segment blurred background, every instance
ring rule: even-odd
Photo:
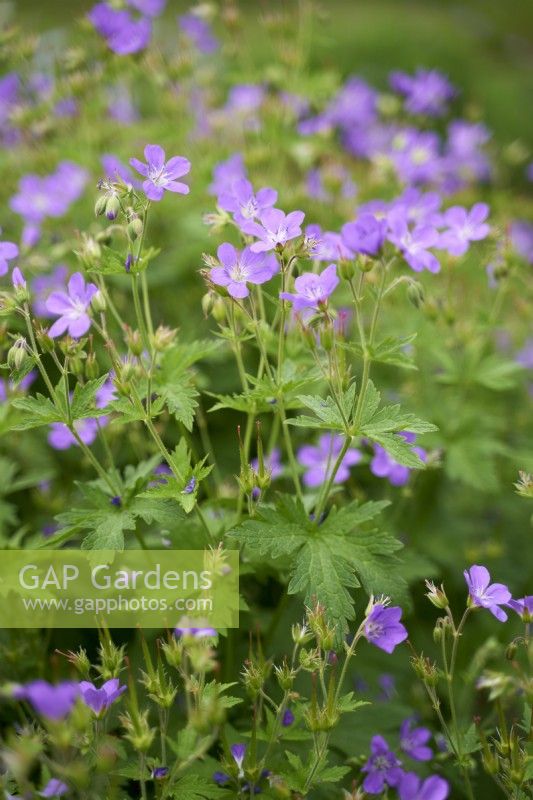
[[[503,139],[519,138],[533,148],[533,126],[531,120],[531,108],[533,101],[533,3],[528,0],[411,0],[331,0],[318,5],[310,20],[312,40],[311,64],[326,67],[330,65],[349,73],[358,72],[371,82],[384,87],[388,73],[392,68],[410,70],[422,66],[442,69],[468,95],[475,96],[487,124]],[[18,21],[37,31],[70,25],[94,4],[89,0],[17,0],[0,4],[0,13],[4,16],[14,14]],[[264,14],[307,4],[293,0],[242,0],[235,4],[247,19],[248,31],[242,45],[246,47],[253,43],[254,54],[269,58],[269,34],[258,24]],[[192,5],[181,0],[168,0],[166,15],[181,13]]]

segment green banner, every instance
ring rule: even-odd
[[[120,552],[103,550],[80,551],[16,550],[3,551],[0,560],[0,628],[94,628],[103,624],[111,628],[169,628],[208,627],[217,629],[239,626],[239,552],[219,549],[204,550],[129,550]]]

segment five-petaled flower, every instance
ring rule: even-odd
[[[367,617],[364,624],[364,630],[363,634],[369,642],[388,653],[392,653],[396,646],[407,639],[408,634],[406,629],[401,622],[402,610],[400,607],[388,607],[381,603],[376,603]]]
[[[86,284],[82,274],[78,272],[72,275],[68,284],[68,292],[60,291],[52,292],[46,301],[46,307],[49,312],[59,316],[48,331],[49,336],[53,338],[60,336],[67,332],[73,338],[80,338],[90,329],[91,321],[88,312],[92,299],[98,291],[97,285],[90,283]]]
[[[347,223],[342,227],[342,237],[345,244],[354,252],[370,256],[375,256],[380,250],[385,240],[387,229],[387,222],[383,219],[377,219],[372,213],[362,213],[355,221]]]
[[[398,790],[400,800],[446,800],[449,793],[449,786],[446,780],[437,775],[433,775],[424,780],[414,773],[405,773],[402,778],[399,785]]]
[[[224,210],[234,214],[234,218],[237,224],[241,225],[260,216],[265,210],[272,207],[277,200],[278,194],[276,190],[267,187],[261,189],[255,194],[251,182],[246,179],[240,179],[233,183],[229,191],[227,190],[221,193],[218,198],[218,205]]]
[[[86,681],[81,681],[79,685],[81,699],[94,713],[98,717],[102,716],[107,710],[128,688],[124,685],[121,686],[118,678],[114,678],[103,683],[101,687],[97,688],[93,683]]]
[[[469,212],[463,206],[454,206],[446,210],[443,215],[443,221],[449,228],[440,234],[439,247],[447,251],[452,255],[458,257],[463,255],[468,251],[470,241],[479,241],[487,237],[490,231],[490,227],[485,221],[489,213],[489,206],[484,203],[476,203]]]
[[[240,251],[227,242],[218,247],[217,254],[220,263],[220,267],[213,267],[209,274],[210,279],[214,284],[226,287],[230,296],[236,299],[240,299],[249,296],[248,284],[262,284],[270,280],[279,269],[279,265],[274,255],[254,252],[249,246]]]
[[[161,201],[165,190],[176,193],[189,194],[189,186],[177,179],[189,173],[191,165],[189,160],[181,156],[176,156],[166,161],[166,155],[164,149],[158,145],[148,145],[143,149],[147,164],[142,162],[136,158],[130,158],[129,164],[147,179],[143,183],[143,189],[147,197],[153,201]]]
[[[433,751],[427,744],[431,737],[431,731],[423,727],[413,727],[414,718],[408,718],[402,722],[400,729],[400,747],[405,753],[415,760],[420,761],[429,761],[433,756]]]
[[[293,211],[286,215],[283,211],[277,208],[268,208],[259,214],[259,222],[249,221],[240,225],[243,232],[254,236],[259,240],[251,245],[252,251],[258,253],[284,247],[287,242],[300,236],[302,232],[300,228],[306,214],[301,211]]]
[[[279,296],[282,299],[287,300],[293,303],[294,310],[298,312],[308,308],[317,310],[324,305],[339,283],[335,264],[331,264],[318,275],[314,273],[304,273],[296,278],[294,285],[296,292],[281,292]]]
[[[490,574],[486,567],[478,565],[473,565],[469,570],[464,570],[464,576],[468,587],[469,595],[469,601],[472,605],[488,609],[493,615],[497,619],[502,622],[507,620],[507,613],[501,609],[499,605],[507,605],[512,598],[507,586],[499,583],[490,584]]]
[[[16,689],[13,695],[18,699],[27,700],[38,714],[45,718],[58,721],[65,718],[70,712],[79,694],[79,685],[73,682],[67,681],[53,685],[44,680],[38,679]]]
[[[390,749],[385,739],[380,734],[372,737],[370,746],[371,754],[369,759],[362,768],[363,772],[367,773],[363,783],[363,790],[369,794],[380,794],[386,786],[390,786],[394,787],[399,784],[404,774],[401,768],[401,763]]]

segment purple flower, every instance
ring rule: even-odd
[[[281,450],[278,448],[274,448],[271,453],[264,457],[264,465],[266,470],[270,471],[271,479],[274,479],[280,476],[283,472],[283,466],[281,463]],[[259,468],[259,463],[257,457],[251,460],[251,467],[257,471]]]
[[[533,596],[525,596],[523,599],[512,599],[508,602],[508,606],[512,608],[522,619],[525,623],[531,623],[533,620]]]
[[[169,772],[169,768],[165,766],[161,766],[153,768],[152,773],[152,778],[156,780],[161,780],[167,777]]]
[[[139,120],[139,113],[134,103],[129,87],[125,83],[119,82],[108,87],[107,94],[107,110],[110,118],[124,125],[129,125]]]
[[[68,274],[68,269],[66,265],[59,265],[48,275],[40,275],[34,278],[31,285],[33,297],[33,307],[34,311],[37,316],[47,317],[51,314],[46,307],[46,301],[49,295],[53,291],[62,291]]]
[[[437,227],[441,220],[438,212],[442,201],[440,195],[435,192],[422,193],[417,187],[409,187],[398,197],[393,202],[387,211],[392,211],[392,209],[401,209],[401,213],[409,224],[420,225],[429,225]]]
[[[243,764],[247,749],[245,744],[235,744],[230,747],[230,751],[233,758],[238,768],[239,772],[239,777],[242,777],[244,775],[243,768]]]
[[[521,349],[516,355],[516,362],[522,366],[526,369],[533,369],[533,338],[528,338]]]
[[[236,181],[246,179],[246,169],[243,162],[243,158],[240,153],[236,153],[226,160],[216,165],[213,172],[213,181],[209,187],[210,194],[220,196],[222,193],[231,192],[231,188]]]
[[[67,426],[64,423],[56,422],[50,424],[50,431],[48,435],[48,442],[50,446],[57,450],[64,450],[68,449],[72,446],[78,446],[78,442]],[[98,435],[98,431],[99,421],[94,418],[85,418],[74,421],[74,427],[81,441],[86,445],[92,444]]]
[[[268,208],[259,215],[260,223],[249,221],[241,226],[243,232],[257,237],[259,241],[251,245],[252,252],[264,252],[283,246],[289,241],[300,236],[302,232],[300,227],[306,215],[301,211],[293,211],[286,215],[282,210],[275,208]]]
[[[456,94],[455,90],[446,77],[436,70],[419,69],[413,76],[400,72],[393,72],[390,76],[390,84],[393,89],[405,97],[405,109],[412,114],[426,114],[430,116],[440,116],[446,112],[447,104]]]
[[[23,274],[19,268],[15,267],[12,273],[12,284],[15,289],[20,288],[26,288],[26,281]]]
[[[386,741],[382,736],[377,735],[372,738],[370,746],[371,752],[371,756],[362,768],[363,772],[367,773],[363,783],[363,790],[369,794],[380,794],[386,786],[390,786],[394,787],[398,785],[404,774],[401,768],[401,763],[390,749]]]
[[[102,167],[107,178],[112,181],[122,180],[124,183],[133,185],[136,188],[141,188],[142,185],[140,181],[133,177],[131,170],[116,156],[112,154],[104,154],[101,158]]]
[[[38,793],[41,797],[48,798],[59,797],[65,794],[69,791],[69,787],[63,782],[58,779],[52,778],[47,784],[42,791]]]
[[[5,241],[0,243],[0,276],[5,275],[8,271],[9,267],[8,262],[18,256],[19,252],[18,246],[11,242]],[[1,234],[1,227],[0,232]]]
[[[229,783],[231,779],[229,775],[220,771],[215,771],[212,777],[213,781],[219,786],[223,787]]]
[[[297,457],[300,464],[306,468],[303,478],[304,485],[311,488],[321,486],[330,476],[343,445],[343,437],[335,434],[324,434],[319,438],[318,446],[305,445],[298,450]],[[345,482],[350,476],[350,467],[360,462],[362,455],[357,449],[349,447],[334,478],[334,483],[339,484]]]
[[[64,719],[70,712],[79,694],[79,685],[72,682],[63,682],[53,685],[44,680],[38,679],[27,684],[14,691],[17,699],[27,700],[38,714],[48,719],[55,720]]]
[[[200,639],[204,638],[217,637],[217,632],[214,628],[208,627],[190,627],[192,628],[184,627],[176,627],[174,630],[175,635],[179,637],[184,636]]]
[[[134,18],[127,9],[114,9],[104,1],[94,6],[87,16],[99,34],[105,38],[108,46],[114,52],[120,55],[125,55],[135,53],[146,48],[149,43],[152,32],[151,20],[146,17]]]
[[[217,39],[213,34],[210,25],[203,19],[199,16],[193,13],[186,13],[178,17],[178,21],[180,29],[193,44],[200,53],[209,54],[216,52],[219,46]]]
[[[313,240],[313,246],[311,256],[314,260],[321,261],[337,261],[341,259],[350,260],[354,259],[354,252],[348,247],[340,234],[336,232],[326,231],[323,232],[318,225],[308,225],[305,231],[306,238]]]
[[[282,717],[282,725],[283,727],[287,727],[291,726],[294,722],[295,718],[294,714],[291,709],[286,709]]]
[[[402,609],[399,607],[388,607],[380,603],[378,603],[373,606],[372,610],[365,621],[364,631],[364,635],[367,641],[388,653],[392,653],[396,646],[402,642],[408,637],[408,633],[404,626],[400,621],[402,614]]]
[[[165,162],[165,151],[158,145],[147,145],[143,151],[147,162],[146,164],[133,157],[128,163],[147,179],[143,183],[143,189],[146,195],[152,201],[161,201],[165,190],[177,193],[189,194],[189,187],[185,184],[176,180],[189,172],[191,166],[189,160],[181,156],[176,156]]]
[[[192,494],[194,491],[196,487],[197,481],[195,476],[192,476],[182,491],[181,494]]]
[[[278,196],[277,192],[271,188],[262,188],[254,195],[252,184],[247,179],[241,179],[233,182],[230,192],[226,191],[220,194],[218,201],[219,206],[224,210],[233,213],[236,222],[240,225],[248,221],[260,216],[262,212],[274,205]]]
[[[118,678],[114,678],[107,681],[99,688],[87,681],[82,681],[79,685],[81,697],[86,706],[90,708],[95,714],[98,717],[102,716],[107,710],[127,689],[126,685],[121,686]]]
[[[149,17],[157,17],[164,11],[166,4],[166,0],[127,0],[128,5],[145,15]]]
[[[377,699],[385,702],[390,701],[396,693],[396,682],[394,676],[386,673],[384,673],[378,677],[378,684],[381,690],[381,692]]]
[[[370,256],[375,256],[380,250],[385,240],[387,229],[387,224],[386,220],[378,220],[372,214],[366,213],[360,216],[353,222],[349,222],[342,227],[342,237],[347,246],[355,252]]]
[[[385,147],[385,153],[392,161],[401,181],[411,185],[417,183],[434,183],[442,178],[443,162],[440,151],[440,138],[434,131],[422,131],[412,128],[400,130],[393,138],[389,147]]]
[[[467,585],[469,593],[469,602],[475,606],[488,609],[499,621],[503,622],[507,620],[507,615],[498,605],[507,605],[512,598],[508,589],[505,585],[496,583],[490,585],[490,574],[486,567],[478,565],[473,565],[469,570],[464,570],[464,575]]]
[[[339,282],[336,272],[336,264],[330,264],[322,273],[318,275],[314,273],[304,273],[295,279],[295,293],[283,292],[279,293],[280,298],[292,302],[295,311],[298,312],[308,308],[319,310],[321,306],[325,304],[327,300],[337,286]]]
[[[62,335],[67,331],[72,338],[79,338],[89,331],[91,320],[87,312],[90,306],[92,299],[98,290],[97,285],[90,283],[86,284],[81,273],[77,272],[72,275],[68,284],[68,292],[56,291],[51,293],[46,302],[46,307],[48,311],[59,317],[51,327],[48,333],[50,337],[54,338]]]
[[[433,751],[427,744],[431,737],[431,731],[423,727],[413,728],[413,718],[408,718],[402,722],[400,729],[400,746],[403,751],[413,759],[419,761],[429,761],[433,756]]]
[[[523,220],[517,220],[511,223],[509,231],[511,245],[518,255],[529,263],[533,265],[533,225]]]
[[[448,797],[449,791],[449,786],[446,780],[436,775],[431,776],[424,781],[414,773],[404,773],[398,788],[398,792],[400,800],[444,800]]]
[[[395,461],[387,452],[384,448],[377,444],[374,444],[374,455],[370,463],[370,470],[376,477],[387,478],[393,486],[403,486],[408,482],[411,469]],[[415,442],[416,437],[414,433],[407,432],[396,434],[409,443]],[[412,450],[419,456],[422,461],[426,461],[426,453],[421,447],[413,447]]]
[[[234,246],[228,243],[224,243],[218,247],[217,254],[221,266],[211,268],[209,275],[210,279],[214,284],[226,287],[230,296],[237,299],[247,297],[249,293],[248,283],[261,284],[270,280],[279,269],[279,265],[275,257],[262,252],[258,253],[247,247],[242,251],[238,251]]]
[[[490,231],[490,227],[484,222],[489,213],[489,206],[484,203],[476,203],[469,212],[461,206],[454,206],[444,211],[443,221],[449,228],[440,235],[439,247],[446,250],[453,256],[461,256],[467,253],[470,241],[478,241],[486,238]]]
[[[439,233],[434,227],[423,225],[417,226],[411,230],[401,209],[394,209],[389,215],[388,219],[390,232],[388,238],[402,253],[408,265],[414,270],[418,272],[426,269],[433,273],[440,271],[440,263],[434,254],[429,252],[428,248],[436,245],[439,241]]]

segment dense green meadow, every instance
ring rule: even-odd
[[[531,798],[533,789],[533,585],[532,536],[533,258],[533,8],[526,2],[367,0],[324,2],[205,2],[193,7],[176,0],[119,0],[100,3],[21,0],[0,6],[0,156],[2,207],[0,239],[0,547],[4,550],[97,551],[198,551],[219,578],[228,571],[227,550],[237,550],[240,564],[240,627],[220,629],[205,615],[177,615],[159,628],[117,628],[104,612],[86,629],[48,625],[0,629],[0,783],[6,797],[155,798],[382,798],[409,800]],[[0,603],[17,611],[0,563]]]

